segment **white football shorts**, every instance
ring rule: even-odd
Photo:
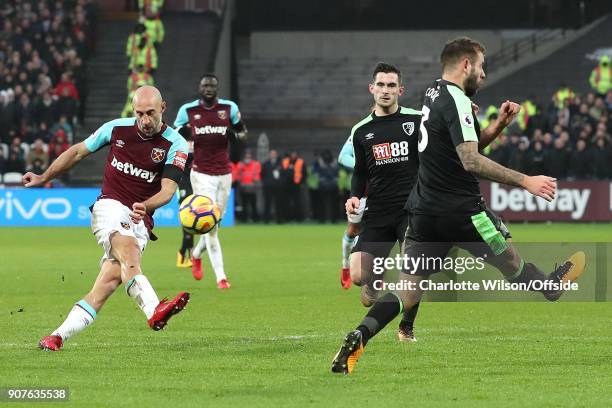
[[[231,173],[224,175],[210,175],[191,170],[190,177],[192,188],[194,194],[203,195],[209,197],[218,206],[221,211],[221,217],[223,218],[226,210],[231,190],[232,181],[232,177]]]
[[[355,224],[357,224],[361,223],[364,211],[365,211],[367,197],[363,197],[360,199],[360,203],[358,208],[355,214],[348,214],[347,212],[347,218],[348,222]]]
[[[94,204],[92,212],[91,227],[93,233],[97,241],[104,249],[104,254],[100,263],[105,261],[115,259],[110,255],[111,247],[110,237],[113,232],[119,233],[120,235],[134,237],[137,241],[142,254],[145,249],[149,239],[149,234],[143,220],[136,224],[130,218],[131,209],[114,199],[100,199]]]

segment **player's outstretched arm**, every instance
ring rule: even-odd
[[[497,138],[501,133],[514,119],[519,113],[521,108],[519,104],[507,100],[500,106],[498,118],[485,129],[481,131],[478,147],[481,150],[485,148]]]
[[[51,180],[64,173],[70,169],[85,157],[91,153],[84,143],[82,142],[72,146],[58,157],[47,169],[41,176],[30,172],[23,174],[22,181],[25,187],[34,187],[42,185]]]
[[[175,181],[169,178],[162,178],[161,183],[161,190],[151,197],[143,202],[134,203],[132,207],[132,212],[130,215],[133,221],[137,223],[145,217],[147,213],[151,213],[158,208],[163,206],[171,201],[177,189],[178,185]]]
[[[532,194],[550,201],[554,199],[556,191],[556,179],[548,176],[528,176],[514,170],[505,167],[495,162],[480,154],[478,150],[478,144],[475,142],[465,142],[457,145],[456,150],[465,170],[477,175],[482,178],[505,184],[524,188]]]

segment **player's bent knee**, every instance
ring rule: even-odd
[[[362,286],[362,276],[360,268],[355,268],[351,267],[350,270],[350,275],[352,283],[358,286]]]

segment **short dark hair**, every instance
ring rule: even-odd
[[[446,43],[445,47],[443,49],[440,57],[440,61],[444,70],[447,66],[456,64],[465,57],[469,58],[470,62],[474,63],[476,59],[478,52],[485,54],[486,51],[484,46],[480,43],[468,37],[458,37]]]
[[[395,66],[395,65],[383,62],[379,62],[376,66],[373,72],[372,78],[373,82],[376,78],[377,73],[393,73],[397,74],[399,84],[403,83],[402,82],[402,79],[401,72],[398,67]]]
[[[205,78],[212,78],[218,81],[218,77],[213,73],[208,72],[210,73],[205,73],[201,76],[200,81],[200,82]]]

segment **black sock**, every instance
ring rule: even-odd
[[[183,237],[180,252],[183,257],[185,257],[187,251],[192,249],[193,247],[193,235],[185,231],[183,231]]]
[[[516,277],[508,279],[509,282],[514,283],[528,283],[531,281],[544,281],[548,280],[548,277],[532,263],[525,263],[521,272]],[[532,291],[540,291],[532,289]]]
[[[413,307],[408,310],[404,310],[403,316],[401,321],[400,322],[399,327],[405,329],[409,330],[413,330],[414,326],[414,324],[420,303],[421,302],[417,302]]]
[[[388,293],[377,300],[361,323],[357,328],[362,334],[364,347],[370,339],[373,337],[398,315],[401,311],[402,305],[398,297],[392,293]]]

